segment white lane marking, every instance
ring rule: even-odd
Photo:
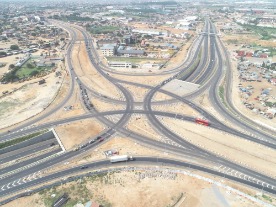
[[[4,190],[5,185],[1,187],[1,190],[4,191],[5,189]]]
[[[12,183],[8,183],[7,186],[8,190],[10,188],[12,188],[8,186]]]
[[[20,186],[22,183],[20,183],[21,178],[20,179],[19,178],[17,182]]]
[[[242,176],[241,172],[239,175],[238,173],[238,177],[242,179],[241,174]]]
[[[25,183],[28,181],[24,180],[27,178],[25,177],[24,176],[23,181]]]
[[[27,179],[28,180],[30,181],[31,175],[29,175]]]
[[[12,186],[16,187],[14,186],[16,186],[15,183],[16,182],[15,180],[12,184]]]

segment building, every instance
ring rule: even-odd
[[[114,68],[132,68],[132,63],[124,62],[108,62],[109,67]]]
[[[156,30],[152,29],[133,29],[132,31],[133,33],[137,33],[151,35],[156,35],[160,36],[158,35],[162,36],[160,35],[164,36],[167,36],[167,32],[165,31]]]
[[[268,54],[264,53],[263,53],[258,56],[261,58],[268,58]]]
[[[131,44],[135,44],[136,42],[136,38],[131,35],[124,35],[122,39],[123,39],[123,43],[128,44],[126,45]]]
[[[126,49],[127,50],[123,49],[119,49],[118,48],[117,53],[118,56],[131,57],[143,56],[145,55],[145,51],[144,50],[140,50]]]
[[[115,52],[116,45],[114,44],[106,44],[101,47],[100,48],[101,51],[104,56],[114,56]]]

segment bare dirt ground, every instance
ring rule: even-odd
[[[162,75],[155,77],[157,76],[128,76],[124,75],[112,74],[112,77],[118,78],[118,79],[127,81],[131,82],[144,84],[148,85],[153,86],[158,84],[164,80],[172,76],[171,74],[169,75]]]
[[[101,94],[116,98],[117,96],[117,99],[120,95],[115,86],[113,85],[99,74],[96,70],[92,65],[87,54],[85,45],[86,44],[82,41],[76,44],[73,50],[72,55],[72,59],[75,71],[80,78],[89,88],[94,90]]]
[[[188,42],[185,42],[181,49],[169,60],[166,67],[168,69],[164,69],[163,67],[162,71],[176,67],[182,64],[186,58],[188,51],[190,47],[193,42],[193,41],[196,37],[195,35],[192,39],[191,37]]]
[[[195,124],[167,118],[163,118],[162,122],[172,130],[180,135],[185,139],[190,141],[192,143],[226,158],[236,162],[240,162],[244,165],[247,165],[255,170],[271,176],[275,177],[276,173],[276,162],[273,160],[276,160],[276,153],[275,151],[261,145],[251,142],[245,140],[241,138],[237,137],[215,130],[209,128],[205,126]]]
[[[0,68],[0,76],[1,78],[3,74],[4,76],[4,73],[8,72],[9,66],[10,64],[14,64],[19,60],[16,58],[20,58],[19,59],[24,57],[26,55],[22,54],[17,54],[19,55],[14,55],[5,57],[0,59],[0,63],[4,63],[6,64],[5,66]]]
[[[142,102],[146,94],[148,93],[149,89],[143,87],[133,86],[135,85],[124,84],[120,84],[130,91],[134,98],[134,101],[138,102]]]
[[[171,100],[172,99],[171,96],[165,94],[160,92],[156,92],[158,93],[155,93],[152,100],[155,101],[160,101]]]
[[[244,132],[247,133],[245,130],[240,127],[236,125],[233,125],[230,121],[226,119],[219,113],[217,111],[213,106],[212,107],[207,93],[203,93],[203,94],[195,98],[194,101],[198,106],[202,107],[213,115],[219,120],[223,122],[225,124],[231,127]],[[203,118],[205,117],[200,117]]]
[[[190,107],[185,104],[178,102],[177,103],[161,105],[155,105],[151,108],[153,108],[153,110],[160,111],[169,112],[177,114],[182,114],[189,115],[195,117],[200,117],[200,114],[196,111]]]
[[[53,200],[63,192],[67,192],[70,198],[69,204],[77,201],[84,203],[90,200],[97,202],[105,206],[122,207],[150,206],[154,207],[161,206],[171,206],[177,203],[177,207],[204,207],[208,206],[217,207],[246,207],[251,206],[260,207],[265,205],[249,200],[238,194],[232,192],[224,188],[188,175],[171,173],[170,171],[153,171],[151,167],[146,170],[139,170],[132,172],[120,171],[122,172],[112,172],[102,176],[96,176],[87,178],[80,181],[75,181],[44,192],[27,197],[21,198],[4,205],[7,207],[13,207],[19,205],[23,207],[31,206],[35,207],[42,206],[49,206]],[[55,194],[55,198],[50,198]]]
[[[134,115],[133,115],[128,123],[127,127],[128,129],[133,131],[137,133],[139,133],[156,140],[160,141],[161,137],[150,125],[151,125],[148,121],[145,115],[136,114]]]
[[[66,150],[73,148],[82,143],[87,142],[90,137],[93,137],[100,133],[104,128],[97,120],[93,119],[88,119],[80,121],[79,121],[55,127],[55,130]]]
[[[267,40],[261,40],[254,34],[243,34],[245,35],[237,34],[223,34],[222,36],[222,40],[227,42],[227,40],[237,40],[240,42],[237,44],[252,44],[257,43],[255,44],[260,45],[264,47],[274,47],[276,46],[276,42],[271,41]]]
[[[66,118],[84,114],[87,112],[84,109],[84,108],[80,102],[80,91],[78,87],[75,87],[74,91],[72,96],[66,104],[65,107],[73,106],[71,110],[66,110],[63,108],[59,109],[58,111],[52,114],[48,117],[38,122],[38,124],[46,123],[55,120],[64,119]],[[55,105],[60,102],[58,101],[63,99],[66,93],[66,89],[64,88],[62,88],[59,95],[53,105]]]
[[[61,85],[59,78],[55,77],[54,73],[53,73],[45,77],[46,83],[39,86],[37,82],[31,84],[26,83],[23,87],[12,94],[6,96],[1,98],[1,105],[0,103],[1,109],[0,120],[2,120],[1,128],[4,128],[25,120],[43,111],[52,101],[55,97]]]
[[[106,102],[96,98],[92,98],[91,101],[91,102],[94,106],[99,112],[107,111],[116,110],[121,110],[125,109],[125,105],[110,103]]]

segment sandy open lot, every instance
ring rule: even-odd
[[[196,123],[190,123],[179,120],[175,120],[167,118],[163,118],[162,121],[167,127],[175,132],[188,141],[207,150],[220,155],[235,162],[241,162],[242,165],[246,165],[250,168],[268,175],[275,177],[276,173],[276,151],[268,148],[257,144],[252,142],[249,142],[241,138],[237,137],[215,130],[209,128],[205,126],[199,125],[194,124]]]
[[[52,73],[46,77],[45,76],[46,83],[41,85],[34,81],[31,83],[25,83],[22,88],[16,91],[12,94],[5,96],[1,98],[0,109],[0,121],[4,124],[1,124],[1,128],[4,128],[25,120],[41,112],[50,104],[57,94],[59,89],[61,85],[60,79]]]
[[[85,44],[83,41],[78,41],[74,46],[72,54],[72,59],[75,71],[83,83],[91,89],[97,91],[97,92],[107,96],[114,97],[112,98],[120,97],[120,95],[115,86],[108,81],[100,75],[92,65],[87,54]],[[79,37],[82,38],[84,37]]]
[[[187,105],[179,102],[175,102],[177,103],[170,104],[156,105],[152,106],[152,109],[158,111],[162,111],[169,112],[177,114],[184,114],[190,116],[196,117],[200,117],[200,114],[196,111]]]
[[[18,199],[9,203],[5,206],[10,207],[19,206],[26,207],[31,205],[35,207],[48,205],[58,198],[51,198],[51,194],[57,196],[66,191],[70,198],[69,203],[79,202],[84,203],[90,200],[108,206],[121,207],[126,206],[130,207],[147,206],[157,207],[158,206],[170,206],[174,205],[180,207],[204,207],[208,206],[217,207],[244,207],[253,206],[258,207],[263,206],[258,199],[258,203],[243,197],[242,194],[230,191],[224,188],[224,184],[222,187],[193,177],[194,174],[186,175],[179,173],[174,173],[165,169],[159,169],[147,168],[144,170],[138,168],[135,172],[122,171],[120,172],[111,172],[102,176],[89,177],[80,181],[75,181],[44,192],[27,197]]]
[[[66,118],[75,116],[80,115],[86,113],[83,106],[80,101],[80,91],[79,87],[75,87],[72,97],[69,100],[64,106],[54,113],[42,120],[38,122],[38,124],[43,123],[50,122],[54,120],[64,119]],[[60,91],[59,95],[55,101],[47,110],[54,107],[55,106],[64,98],[65,98],[67,88],[63,87]],[[68,106],[72,106],[72,109],[68,110],[65,110],[64,108],[65,107],[70,107]],[[67,85],[68,87],[70,86],[68,85]]]
[[[97,120],[93,119],[87,119],[82,121],[74,122],[69,124],[65,124],[60,126],[55,127],[55,130],[66,150],[73,148],[82,143],[84,143],[88,141],[90,137],[93,137],[100,133],[104,128]]]

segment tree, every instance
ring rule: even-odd
[[[0,51],[0,56],[7,56],[7,53],[2,51]]]
[[[14,64],[10,64],[9,67],[10,69],[14,69],[15,67],[15,65]]]
[[[17,45],[11,45],[10,48],[12,50],[19,50],[19,46]]]
[[[28,63],[27,64],[27,68],[34,68],[34,66],[32,64]]]
[[[244,57],[242,55],[240,58],[241,63],[242,62],[244,61]]]
[[[34,76],[38,74],[39,72],[36,70],[35,70],[31,72],[30,75],[30,76]]]
[[[64,41],[65,39],[66,38],[61,38],[60,41]]]
[[[264,61],[262,64],[262,67],[265,67],[266,66]]]

